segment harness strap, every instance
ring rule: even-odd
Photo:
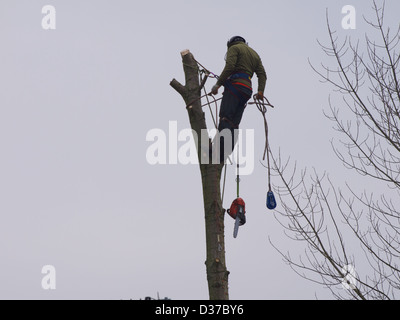
[[[247,85],[240,82],[233,82],[234,85],[240,85],[245,87],[251,90],[252,90],[252,87],[248,86]]]
[[[234,84],[231,79],[227,79],[224,84],[224,87],[228,89],[240,102],[244,104],[248,101],[251,96],[251,93],[250,96],[242,92],[236,87],[237,83]],[[252,90],[251,88],[248,89]]]
[[[251,75],[247,74],[249,73],[241,72],[236,72],[232,74],[229,78],[229,79],[234,80],[238,79],[245,80],[251,82]]]

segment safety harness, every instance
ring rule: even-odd
[[[239,90],[237,86],[242,86],[247,88],[248,89],[252,90],[252,88],[240,82],[237,81],[240,80],[244,80],[252,82],[251,81],[251,77],[248,73],[235,72],[223,83],[224,87],[228,89],[242,104],[245,104],[249,98],[250,97],[246,95],[240,90]]]

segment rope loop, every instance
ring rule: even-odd
[[[267,106],[274,108],[274,107],[264,95],[262,100],[257,98],[257,94],[256,93],[253,97],[254,102],[250,102],[247,104],[255,104],[260,112],[264,114],[267,112]]]
[[[267,157],[268,181],[268,186],[270,192],[271,190],[271,181],[270,158],[269,153],[270,155],[270,149],[268,135],[268,125],[266,117],[267,107],[269,107],[274,108],[274,107],[265,96],[264,96],[262,100],[257,98],[257,97],[256,93],[253,97],[254,102],[250,102],[249,104],[255,104],[260,112],[262,113],[264,121],[265,135],[265,145],[263,157],[263,160],[265,160],[266,155]]]

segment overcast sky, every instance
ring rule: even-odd
[[[85,1],[33,0],[0,0],[0,249],[0,299],[138,299],[159,294],[174,299],[208,299],[205,266],[205,237],[201,182],[198,166],[177,164],[150,165],[145,156],[151,143],[145,140],[148,131],[158,128],[168,133],[169,121],[176,121],[179,131],[190,127],[183,99],[168,85],[172,78],[184,82],[180,51],[188,48],[200,62],[218,75],[223,69],[227,40],[234,35],[242,35],[261,56],[268,76],[266,94],[276,107],[268,112],[271,148],[298,161],[299,165],[330,171],[337,181],[345,181],[346,172],[334,157],[329,141],[335,134],[322,111],[328,107],[329,86],[322,84],[309,66],[308,59],[317,65],[326,59],[316,40],[327,43],[326,8],[332,26],[341,36],[362,37],[368,30],[361,15],[372,16],[371,1],[362,0],[340,1],[327,0],[285,1],[171,0],[167,1],[89,0]],[[226,255],[231,299],[301,299],[330,298],[329,292],[297,276],[282,260],[281,255],[269,244],[268,237],[284,251],[291,249],[294,255],[301,254],[303,247],[286,238],[273,213],[265,208],[267,173],[258,161],[263,153],[263,122],[258,110],[248,106],[241,124],[242,129],[254,129],[256,159],[253,174],[242,177],[241,196],[246,200],[247,224],[240,228],[238,239],[232,238],[233,220],[226,217]],[[342,30],[342,7],[349,4],[355,6],[357,17],[356,30]],[[56,30],[42,29],[42,7],[51,4],[56,10]],[[44,290],[41,285],[44,265],[53,265],[56,271],[56,290]],[[229,166],[225,202],[226,208],[236,196],[234,170]],[[398,23],[399,1],[387,0],[387,23],[395,27]],[[209,90],[214,83],[211,79],[206,86]]]

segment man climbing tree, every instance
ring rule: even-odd
[[[255,50],[249,47],[244,38],[240,36],[233,36],[227,43],[226,65],[217,82],[213,87],[211,93],[216,95],[221,86],[225,87],[220,109],[220,120],[218,128],[219,132],[228,129],[231,133],[232,146],[226,146],[226,152],[225,153],[224,137],[220,136],[219,141],[220,159],[222,164],[232,152],[237,139],[234,133],[239,127],[246,104],[251,97],[253,92],[251,80],[255,72],[258,78],[258,89],[256,98],[262,101],[267,77],[260,57]]]
[[[220,182],[222,169],[225,163],[219,163],[203,161],[207,157],[207,153],[202,147],[202,143],[196,143],[203,189],[203,196],[206,233],[206,253],[207,257],[205,261],[210,300],[229,300],[228,285],[229,272],[226,267],[225,250],[224,217],[225,211],[223,207]],[[257,98],[262,100],[266,81],[266,74],[260,58],[254,50],[248,47],[244,39],[240,37],[233,37],[228,43],[227,64],[217,83],[213,88],[212,93],[217,94],[220,86],[224,84],[225,88],[220,115],[222,124],[219,125],[219,131],[226,129],[229,133],[234,133],[234,129],[238,127],[246,104],[252,94],[251,79],[254,73],[258,75],[259,82]],[[197,137],[203,137],[202,133],[207,132],[205,116],[202,107],[201,98],[209,95],[201,96],[201,91],[210,75],[217,76],[206,69],[197,61],[189,50],[183,50],[181,54],[183,67],[185,75],[185,85],[174,79],[169,83],[182,97],[185,102],[191,127]],[[235,142],[231,139],[232,143],[230,152],[232,152]],[[223,157],[224,161],[230,153]],[[202,74],[206,74],[203,79]],[[224,150],[223,146],[220,150]]]

